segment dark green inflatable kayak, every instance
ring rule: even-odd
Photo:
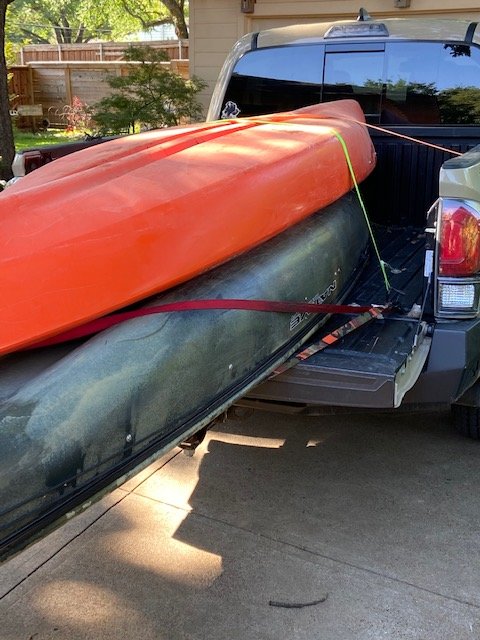
[[[10,355],[0,359],[0,552],[3,556],[24,545],[80,505],[110,487],[211,422],[303,344],[324,319],[320,315],[268,313],[240,310],[207,310],[144,316],[126,322],[79,341]],[[154,304],[183,300],[227,298],[334,302],[344,299],[364,261],[368,240],[367,228],[355,195],[349,194],[332,205],[257,248],[148,302]]]

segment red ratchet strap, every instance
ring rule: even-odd
[[[370,312],[371,306],[304,303],[262,300],[226,299],[206,299],[175,302],[113,314],[99,318],[49,338],[35,343],[27,347],[29,349],[50,346],[92,335],[128,320],[155,314],[188,311],[213,310],[242,310],[268,312],[293,313],[354,314]],[[387,307],[378,307],[380,312]]]

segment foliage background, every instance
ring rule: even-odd
[[[197,93],[205,87],[205,83],[195,76],[187,81],[162,64],[169,59],[163,51],[141,46],[131,46],[125,53],[125,60],[139,62],[138,66],[134,66],[127,76],[112,76],[108,81],[112,89],[112,94],[94,105],[92,116],[102,133],[135,133],[140,127],[153,128],[177,125],[186,120],[196,120],[202,116],[202,107],[196,98]]]

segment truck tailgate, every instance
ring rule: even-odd
[[[417,380],[428,356],[431,340],[427,333],[427,325],[416,317],[410,317],[404,312],[388,314],[384,319],[374,321],[357,329],[339,341],[282,374],[256,387],[249,395],[249,399],[273,402],[382,408],[399,406],[405,394]],[[422,301],[424,282],[425,234],[423,229],[382,227],[374,230],[382,258],[387,264],[387,273],[396,297],[403,310],[419,309]],[[386,289],[377,260],[373,257],[352,292],[350,302],[361,304],[383,304],[386,300]],[[346,316],[333,316],[310,342],[315,342],[344,323]]]

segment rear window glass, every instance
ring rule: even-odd
[[[328,101],[348,98],[358,100],[368,120],[378,122],[380,115],[383,83],[384,65],[384,51],[357,51],[355,52],[327,52],[325,59],[323,101]]]
[[[398,124],[480,124],[480,56],[478,48],[459,44],[427,43],[389,43],[387,47],[385,89],[385,95],[382,106],[382,122]]]
[[[379,50],[383,46],[360,50],[340,50],[320,45],[297,45],[254,50],[244,55],[236,64],[224,98],[221,117],[250,116],[289,110],[317,103],[347,98],[357,99],[369,122],[391,125],[480,125],[480,49],[463,44],[416,42],[385,42],[385,51]]]
[[[306,45],[254,50],[244,55],[236,64],[224,100],[221,117],[249,116],[295,109],[320,102],[322,76],[323,46]]]

